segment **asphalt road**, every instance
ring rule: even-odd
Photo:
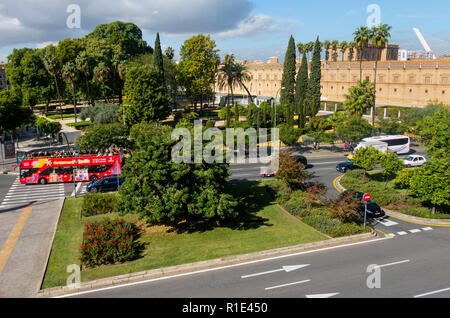
[[[303,298],[308,296],[365,298],[418,297],[450,297],[450,240],[448,228],[439,228],[434,230],[411,236],[378,239],[374,241],[354,245],[303,253],[296,255],[209,271],[188,274],[172,278],[168,278],[109,288],[71,296],[72,297],[97,297],[170,298]],[[286,266],[300,266],[292,271],[281,270]],[[376,276],[378,270],[380,275]]]

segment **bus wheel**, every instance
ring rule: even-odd
[[[90,177],[90,181],[92,182],[96,182],[98,179],[98,177],[94,175]]]
[[[39,178],[39,182],[42,186],[43,185],[47,184],[47,180],[45,178],[41,178],[40,180]]]
[[[95,187],[94,187],[89,191],[92,193],[97,193],[98,191],[99,190]]]

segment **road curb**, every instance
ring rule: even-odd
[[[439,226],[446,226],[450,227],[450,220],[432,219],[424,218],[408,215],[383,208],[386,212],[387,215],[404,221],[411,222],[422,225]]]
[[[187,264],[123,275],[112,277],[81,283],[76,287],[63,286],[41,290],[37,295],[38,298],[54,297],[88,291],[96,289],[105,288],[131,283],[138,283],[144,281],[163,278],[177,275],[193,273],[197,271],[201,271],[218,269],[225,266],[238,265],[244,263],[254,261],[261,261],[275,257],[308,251],[313,251],[319,249],[367,241],[371,241],[377,237],[377,233],[373,231],[374,232],[316,242],[288,247],[269,250],[247,254]]]
[[[385,211],[386,215],[395,218],[399,219],[403,221],[422,225],[450,227],[450,220],[432,219],[418,217],[405,214],[387,209],[383,207],[384,212]],[[344,192],[346,189],[339,183],[343,175],[336,178],[333,182],[335,188],[340,192]]]

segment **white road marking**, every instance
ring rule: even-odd
[[[393,233],[389,233],[391,234],[387,234],[393,237],[397,236]]]
[[[195,275],[203,273],[208,272],[231,268],[259,263],[291,257],[296,256],[309,254],[316,253],[324,251],[365,244],[383,241],[393,239],[390,237],[386,237],[378,239],[353,243],[313,250],[289,254],[253,261],[230,265],[213,268],[191,272],[168,276],[147,280],[137,282],[129,283],[107,287],[96,289],[80,292],[73,293],[55,297],[53,298],[63,298],[104,291],[114,289],[133,286],[140,285],[157,281],[166,280],[175,278]]]
[[[424,231],[430,231],[434,229],[430,227],[426,227],[421,229]]]
[[[296,285],[308,282],[311,280],[302,280],[304,281],[300,281],[286,284],[270,287],[264,289],[266,290],[270,290],[280,288],[286,287],[294,285]]]
[[[409,234],[407,232],[403,231],[399,232],[396,233],[401,236]]]
[[[413,229],[408,231],[412,232],[410,233],[418,233],[422,231],[419,229]]]
[[[273,273],[285,271],[287,273],[309,266],[311,264],[306,264],[304,265],[285,266],[284,266],[280,269],[269,271],[258,273],[247,275],[241,276],[242,279],[259,276]]]
[[[339,295],[339,293],[330,293],[326,294],[318,294],[310,295],[306,295],[306,298],[314,299],[318,298],[316,299],[330,298],[334,296]]]
[[[419,298],[435,294],[440,293],[447,291],[449,291],[450,289],[450,288],[446,288],[444,289],[433,291],[426,293],[414,296],[414,298]]]
[[[396,225],[400,224],[398,223],[393,221],[387,220],[382,220],[381,222],[381,220],[378,222],[387,227],[388,227]]]
[[[378,265],[374,267],[380,268],[392,266],[401,264],[410,262],[409,258],[408,260],[406,260],[390,263],[388,264]]]

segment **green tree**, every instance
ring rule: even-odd
[[[385,184],[384,189],[386,189],[389,178],[392,178],[397,175],[398,172],[404,168],[404,164],[402,160],[399,159],[397,154],[395,153],[390,153],[382,156],[380,161],[382,169],[383,169],[382,173],[385,177]]]
[[[379,151],[379,150],[371,146],[369,147],[364,147],[357,150],[355,155],[353,159],[352,160],[353,163],[363,169],[364,169],[364,173],[363,180],[365,180],[366,175],[367,171],[372,170],[375,168],[377,163],[379,163],[384,154]]]
[[[60,109],[61,121],[63,118],[63,114],[61,102],[61,96],[59,87],[58,82],[58,75],[60,75],[61,71],[61,66],[59,60],[56,55],[56,49],[52,46],[48,46],[45,50],[42,58],[44,66],[48,73],[53,77],[57,93],[58,102],[60,107]]]
[[[239,106],[237,102],[234,107],[235,122],[236,124],[239,123],[240,115],[239,110]]]
[[[127,74],[124,90],[126,98],[124,109],[126,122],[129,127],[141,122],[150,122],[163,120],[167,118],[171,112],[170,101],[165,85],[158,80],[158,71],[154,66],[144,65],[145,66],[131,68]]]
[[[360,26],[354,33],[354,42],[358,50],[358,54],[360,63],[360,81],[362,81],[362,63],[363,59],[364,51],[368,46],[371,38],[371,33],[369,29],[365,26]]]
[[[296,112],[298,115],[298,128],[304,128],[306,123],[306,117],[309,112],[305,109],[306,105],[305,103],[308,84],[309,79],[308,72],[308,65],[305,53],[303,55],[301,65],[299,71],[297,75],[296,86],[296,98],[295,102],[296,108]]]
[[[432,212],[435,215],[437,207],[446,207],[450,206],[450,165],[448,159],[433,159],[420,168],[415,172],[411,182],[411,192],[424,202],[428,202],[433,205]]]
[[[353,145],[354,145],[363,139],[367,137],[371,136],[372,130],[372,126],[367,122],[369,121],[359,117],[351,116],[348,118],[342,118],[337,124],[336,129],[336,133],[340,139]]]
[[[4,91],[0,91],[0,133],[3,134],[7,132],[13,132],[13,130],[25,124],[31,124],[34,120],[34,116],[30,108],[22,105],[21,93],[19,89],[13,88],[12,90]]]
[[[413,176],[414,178],[415,169],[402,169],[398,174],[394,181],[395,185],[403,189],[406,189],[404,198],[406,201],[408,194],[408,192],[411,187]]]
[[[131,147],[131,142],[129,141],[127,128],[120,124],[116,123],[114,124],[104,124],[92,125],[87,129],[86,133],[82,135],[78,138],[76,143],[81,150],[97,149],[108,148],[113,145],[120,147],[129,148]]]
[[[71,86],[72,90],[73,101],[75,120],[75,124],[77,121],[77,111],[76,90],[76,84],[79,78],[79,75],[78,70],[75,64],[71,62],[69,62],[63,66],[62,72],[63,76],[66,80]]]
[[[276,127],[280,129],[279,137],[282,142],[287,145],[290,146],[297,144],[298,140],[303,132],[299,129],[297,129],[284,123]]]
[[[122,173],[126,180],[119,193],[118,208],[122,213],[137,213],[150,224],[161,224],[179,227],[181,222],[186,222],[188,226],[192,226],[196,222],[206,220],[222,220],[235,217],[238,213],[235,209],[237,202],[224,191],[229,173],[227,164],[205,164],[177,163],[172,160],[171,153],[173,146],[179,142],[171,138],[172,128],[154,125],[142,124],[132,128],[131,135],[136,144],[132,159],[128,161]]]
[[[286,117],[287,123],[291,126],[293,126],[293,113],[295,105],[295,90],[296,68],[296,54],[295,41],[292,35],[289,40],[284,62],[282,79],[281,83],[281,87],[284,87],[286,89],[281,90],[280,101],[281,104],[286,105]]]
[[[321,69],[321,58],[320,54],[321,50],[321,44],[318,36],[315,43],[313,56],[311,62],[311,70],[306,97],[306,102],[308,106],[310,116],[313,117],[317,114],[320,108],[321,92],[321,76],[322,78]]]
[[[357,86],[354,86],[349,89],[349,94],[345,96],[344,107],[349,114],[353,116],[357,116],[361,117],[366,111],[366,110],[371,108],[374,104],[375,89],[371,82],[367,80],[362,82],[358,82]]]
[[[99,64],[94,68],[94,73],[95,77],[100,84],[101,82],[102,90],[102,95],[105,100],[105,104],[107,102],[106,83],[108,80],[110,76],[110,68],[103,62]]]
[[[210,95],[216,80],[216,75],[220,61],[215,41],[211,40],[210,35],[197,35],[185,41],[180,50],[181,59],[178,65],[179,74],[189,100],[196,105],[199,100],[201,105],[201,111],[203,106],[203,101],[205,97]]]
[[[427,153],[435,158],[448,158],[450,153],[450,109],[443,107],[436,112],[431,116],[427,116],[417,123],[417,131],[427,148]]]
[[[119,21],[116,21],[111,23],[98,25],[93,32],[87,35],[86,38],[104,40],[111,46],[118,46],[123,53],[129,58],[133,56],[149,53],[153,53],[153,49],[147,45],[146,41],[143,40],[141,28],[132,23],[127,23]]]
[[[92,101],[89,86],[89,78],[90,64],[89,57],[85,51],[84,51],[78,55],[75,62],[77,68],[79,72],[83,74],[85,81],[87,96],[89,104],[93,105],[93,99]]]
[[[158,71],[160,75],[160,81],[162,81],[165,85],[164,80],[164,67],[163,58],[160,41],[159,33],[157,33],[156,37],[154,50],[153,54],[153,58],[152,63],[153,61],[153,66],[155,66]]]
[[[372,118],[372,124],[374,127],[375,123],[376,101],[376,91],[377,77],[378,61],[381,57],[381,52],[387,45],[388,41],[391,36],[390,31],[392,27],[386,24],[382,24],[373,27],[371,31],[371,36],[372,44],[376,51],[375,65],[374,72],[374,98]]]

